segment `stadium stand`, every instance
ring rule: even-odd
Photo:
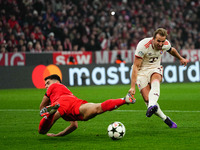
[[[197,0],[179,0],[175,1],[171,0],[117,0],[51,0],[0,0],[0,42],[1,52],[28,52],[37,53],[53,51],[86,51],[109,50],[130,50],[135,49],[137,42],[143,38],[152,35],[152,33],[156,28],[161,27],[166,28],[169,33],[168,39],[171,41],[172,45],[178,49],[200,49],[200,20],[200,2]]]

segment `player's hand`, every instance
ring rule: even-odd
[[[183,59],[180,60],[181,65],[184,65],[184,68],[186,66],[189,61],[189,60],[183,58]]]
[[[134,99],[135,92],[135,88],[130,88],[130,90],[128,91],[131,95]]]
[[[58,134],[51,133],[47,133],[47,136],[52,137],[56,137],[57,135]]]

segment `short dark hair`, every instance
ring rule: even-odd
[[[163,28],[159,28],[154,32],[153,37],[155,39],[157,34],[161,35],[162,36],[166,36],[167,39],[168,33],[167,35],[167,30],[166,30]]]
[[[53,74],[53,75],[48,76],[44,79],[46,82],[47,79],[56,80],[58,80],[61,84],[61,79],[60,78],[57,74]]]

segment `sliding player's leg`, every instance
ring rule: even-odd
[[[80,113],[83,117],[83,120],[88,120],[96,116],[97,115],[107,111],[111,111],[119,107],[124,104],[128,104],[133,103],[131,104],[135,103],[135,99],[132,98],[131,95],[127,94],[125,98],[114,99],[110,99],[105,101],[102,103],[90,103],[82,104],[79,109]]]
[[[41,117],[42,115],[42,117],[50,114],[54,114],[60,106],[60,104],[56,102],[52,104],[43,108],[42,110],[41,108],[40,115]]]
[[[50,129],[53,125],[60,117],[61,116],[59,112],[57,111],[56,113],[52,114],[45,115],[41,120],[39,124],[39,128],[38,132],[41,134],[46,134]]]

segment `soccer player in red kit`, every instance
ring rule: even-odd
[[[110,99],[101,103],[88,103],[87,101],[79,99],[75,96],[73,94],[65,85],[61,84],[61,80],[59,76],[54,74],[49,76],[45,78],[45,86],[47,90],[46,94],[44,96],[40,105],[40,115],[43,117],[40,122],[39,127],[39,133],[42,134],[46,134],[46,132],[48,136],[63,136],[68,134],[72,132],[77,129],[78,125],[77,121],[86,121],[94,117],[99,114],[101,114],[107,111],[111,111],[115,109],[124,104],[136,103],[135,102],[136,100],[129,94],[126,95],[126,97],[117,99]],[[60,118],[61,117],[65,120],[70,122],[70,124],[67,128],[60,132],[56,134],[51,133],[47,133],[55,122]]]

